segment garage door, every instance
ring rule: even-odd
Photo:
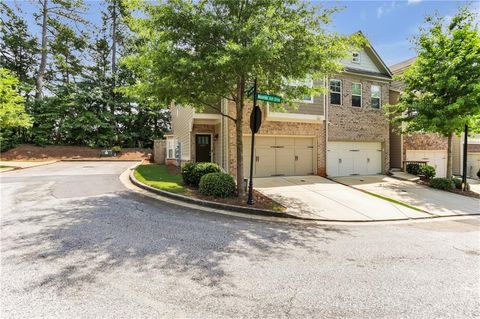
[[[381,143],[371,142],[331,142],[328,144],[327,155],[327,176],[334,176],[365,175],[378,174],[382,173],[382,147]]]
[[[480,154],[478,153],[468,153],[467,156],[467,175],[472,178],[477,178],[477,175],[476,175],[480,168]]]
[[[313,138],[290,137],[272,137],[260,136],[255,138],[254,163],[254,177],[262,177],[288,175],[308,175],[314,173],[314,142]],[[251,137],[244,137],[244,176],[248,177],[250,167]]]
[[[428,164],[436,168],[436,177],[446,177],[447,151],[445,150],[406,150],[406,161],[428,161]]]

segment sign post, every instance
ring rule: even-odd
[[[253,108],[252,112],[250,116],[250,128],[252,133],[251,144],[250,168],[249,177],[249,185],[247,205],[253,205],[255,201],[253,197],[253,176],[254,154],[254,150],[255,134],[258,132],[261,125],[262,117],[262,113],[260,108],[257,104],[257,101],[260,100],[273,103],[281,103],[283,99],[279,96],[275,95],[271,95],[257,92],[257,79],[255,78],[253,87],[247,90],[247,96],[251,96],[253,93]]]
[[[247,205],[253,205],[255,201],[253,197],[253,173],[254,149],[255,133],[257,133],[260,127],[261,123],[261,111],[257,104],[257,79],[255,78],[253,87],[248,91],[248,95],[253,94],[253,109],[250,118],[250,126],[252,134],[251,143],[250,169],[249,176],[249,185]]]
[[[467,183],[467,164],[468,144],[468,126],[469,125],[465,124],[464,138],[463,153],[463,161],[462,180],[462,190],[466,192],[468,188]]]

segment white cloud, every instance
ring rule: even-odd
[[[423,0],[408,0],[408,4],[410,5],[413,4],[417,4],[421,2]]]
[[[377,13],[376,11],[377,17],[377,18],[381,18],[382,16],[391,12],[398,7],[400,7],[400,5],[395,1],[393,1],[388,3],[384,2],[381,6],[377,8]]]

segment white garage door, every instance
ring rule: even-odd
[[[308,175],[314,173],[314,142],[313,138],[290,137],[273,137],[259,136],[255,138],[254,163],[254,177],[262,177],[286,175]],[[244,176],[249,177],[251,145],[251,137],[244,137]]]
[[[406,150],[406,161],[428,161],[428,165],[435,167],[436,171],[436,177],[446,177],[447,151],[445,150]]]
[[[477,175],[478,170],[479,172],[480,166],[480,154],[478,153],[468,153],[467,156],[467,175],[472,178],[478,178]]]
[[[380,174],[382,171],[382,147],[381,143],[373,142],[331,142],[328,144],[327,155],[327,175],[330,176],[368,175],[375,174]]]

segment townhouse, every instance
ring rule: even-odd
[[[403,169],[405,162],[412,161],[424,161],[436,168],[436,177],[445,177],[447,166],[447,138],[438,134],[421,132],[408,134],[403,134],[399,133],[399,128],[395,125],[391,125],[390,130],[390,152],[391,168]],[[480,168],[480,134],[471,136],[468,140],[467,161],[467,176],[477,178],[476,174]],[[452,143],[452,169],[454,175],[461,175],[463,171],[463,147],[465,138],[463,133],[459,136],[454,136]],[[389,95],[390,95],[390,104],[398,103],[399,98],[403,88],[403,82],[395,80],[391,83]],[[416,58],[412,58],[391,66],[390,69],[394,75],[401,74],[411,66]]]
[[[342,176],[385,173],[390,167],[389,123],[386,118],[383,106],[389,102],[392,73],[369,43],[363,49],[351,52],[350,57],[343,61],[344,71],[327,79],[311,80],[307,85],[318,86],[325,86],[328,93],[317,96],[306,96],[299,100],[297,107],[280,111],[267,103],[262,104],[262,125],[255,139],[254,160],[254,177],[299,175]],[[194,161],[198,162],[209,161],[215,162],[232,175],[236,175],[236,152],[235,123],[211,108],[199,112],[189,106],[171,105],[172,133],[166,136],[167,153],[167,162],[179,164],[183,162]],[[248,176],[250,160],[251,138],[248,119],[253,105],[247,105],[244,111],[243,144],[244,176]],[[221,100],[221,109],[223,113],[235,116],[235,104],[226,100]]]

